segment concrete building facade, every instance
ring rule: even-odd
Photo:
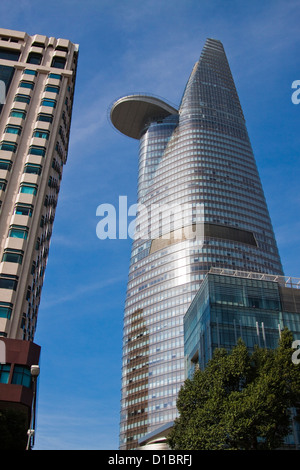
[[[39,347],[33,343],[36,329],[38,312],[56,209],[63,170],[67,157],[78,54],[78,46],[67,39],[58,39],[38,34],[30,37],[27,33],[0,28],[0,35],[0,339],[5,345],[7,358],[14,357],[17,349],[23,351],[25,343],[30,342],[38,352]],[[12,390],[15,384],[6,381],[10,378],[1,365],[0,382],[0,404],[8,400],[5,385]],[[20,352],[19,356],[26,359],[23,365],[24,370],[30,370],[30,357],[37,361],[39,354],[24,355]],[[18,385],[28,387],[28,381],[24,378],[25,382]],[[6,368],[10,366],[13,375],[13,364],[6,364]]]

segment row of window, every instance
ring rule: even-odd
[[[31,81],[21,80],[19,84],[19,87],[33,90],[34,88],[34,82]],[[51,85],[46,85],[44,89],[45,92],[50,92],[54,93],[59,94],[60,88],[59,86]]]
[[[25,366],[18,365],[14,365],[11,383],[13,384],[20,385],[30,388],[32,383],[30,368]],[[9,378],[11,370],[11,364],[0,364],[0,383],[9,384]]]
[[[153,377],[159,375],[164,375],[164,374],[181,370],[184,368],[181,360],[174,361],[174,359],[172,362],[160,364],[162,365],[157,367],[147,370],[143,373],[136,375],[131,374],[129,378],[125,381],[123,382],[125,386],[134,382],[140,381],[141,380],[147,378]],[[126,377],[126,371],[122,376]]]
[[[13,108],[10,114],[10,117],[20,118],[21,119],[25,119],[27,114],[25,110],[14,108]],[[39,113],[37,117],[37,121],[47,122],[52,123],[53,121],[53,115],[51,114],[43,113]]]
[[[4,140],[0,142],[0,150],[8,151],[15,153],[17,150],[17,143],[10,141]],[[46,148],[42,146],[31,145],[29,149],[29,154],[45,156]],[[47,130],[36,128],[33,133],[33,137],[48,140],[50,134]],[[43,112],[38,114],[37,121],[53,123],[53,114]],[[9,116],[22,119],[26,119],[26,111],[21,109],[13,108]],[[17,135],[20,135],[22,130],[22,126],[14,125],[11,124],[6,127],[5,132]],[[41,106],[44,106],[52,108],[56,108],[57,103],[56,99],[44,98],[41,101]],[[31,97],[28,95],[18,93],[13,100],[16,102],[21,102],[29,104]],[[58,93],[60,88],[52,85],[47,85],[44,91],[52,91]],[[61,78],[61,76],[57,74],[49,74],[49,78]],[[36,73],[35,71],[29,70],[25,73]],[[27,84],[31,82],[23,82]],[[61,130],[59,134],[63,134]]]
[[[16,153],[17,149],[17,144],[13,142],[9,141],[1,141],[0,144],[0,150],[7,151],[14,153]],[[32,145],[29,147],[29,151],[28,154],[42,156],[44,157],[46,153],[46,147],[42,146]]]
[[[15,102],[20,102],[28,104],[30,103],[31,98],[29,95],[25,94],[17,93],[14,99]],[[44,97],[41,101],[41,105],[50,107],[55,108],[57,103],[55,99],[45,98]]]
[[[20,51],[8,49],[1,47],[0,50],[0,59],[16,61],[18,61],[20,56]],[[40,53],[31,51],[28,56],[26,62],[30,64],[39,65],[42,63],[43,55]],[[51,63],[51,67],[55,68],[64,69],[65,67],[66,62],[66,58],[58,56],[54,56]]]
[[[20,82],[20,93],[15,96],[15,102],[30,103],[31,97],[25,93],[30,93],[30,90],[34,89],[34,83],[26,80],[26,76],[23,76],[24,80]],[[6,262],[22,264],[24,255],[23,250],[5,248],[1,262]],[[4,274],[0,275],[0,289],[9,289],[13,291],[17,291],[18,281],[18,277]],[[10,225],[8,236],[25,240],[28,238],[29,231],[29,227],[18,225]],[[31,217],[33,213],[33,205],[18,202],[15,206],[14,213]],[[29,162],[24,165],[24,173],[39,175],[42,173],[42,165]],[[21,120],[25,120],[27,115],[26,107],[24,110],[21,105],[19,107],[15,104],[13,108],[10,112],[10,116]],[[38,185],[24,182],[20,186],[19,192],[22,193],[36,195],[38,190]],[[17,150],[17,144],[10,138],[0,143],[0,149],[15,153]],[[44,157],[46,154],[46,147],[39,145],[32,145],[29,149],[28,155],[35,155]],[[1,305],[0,307],[0,317],[10,320],[13,310],[13,304]],[[46,109],[37,115],[37,121],[53,123],[53,113],[50,109],[48,114]],[[37,123],[32,136],[41,139],[49,140],[49,131],[39,128]],[[20,135],[22,131],[22,126],[10,124],[5,128],[6,134]],[[8,159],[2,158],[0,161],[0,169],[10,171],[14,162]],[[47,249],[42,247],[44,240],[44,234],[42,238],[38,238],[35,248],[41,251],[41,258],[47,256]],[[48,99],[44,98],[40,104],[54,109],[56,106],[56,100]],[[48,84],[43,91],[59,94],[60,87]],[[46,196],[44,206],[55,205],[56,201],[54,196]],[[61,175],[61,165],[54,159],[51,167]],[[48,182],[48,186],[57,188],[57,181],[50,177]],[[37,75],[37,72],[28,69],[24,71],[24,74],[33,75]],[[49,78],[60,80],[61,76],[57,74],[49,74]],[[28,323],[26,319],[26,323],[22,324],[20,328],[35,328],[34,324],[28,327]],[[31,274],[34,275],[38,263],[33,262]],[[30,300],[28,288],[26,299],[28,302],[28,310],[32,305]],[[46,218],[42,216],[40,226],[43,228]],[[0,187],[4,187],[7,182],[0,180]],[[45,239],[49,240],[51,233],[45,234]],[[40,276],[43,276],[43,265],[40,270]],[[38,285],[36,298],[41,288]],[[5,336],[5,332],[0,332],[0,334]],[[25,91],[22,95],[22,87]],[[24,333],[28,334],[26,329]],[[31,320],[32,314],[29,315]]]
[[[131,265],[129,273],[129,280],[139,276],[151,269],[151,271],[175,259],[179,259],[179,257],[187,257],[202,254],[205,247],[209,246],[213,247],[217,250],[221,249],[228,250],[232,250],[235,252],[240,252],[251,255],[257,259],[258,252],[257,249],[245,244],[242,246],[231,240],[223,240],[221,241],[213,239],[206,239],[204,245],[200,240],[200,245],[198,240],[192,240],[184,245],[170,245],[167,249],[155,252],[148,258],[139,261],[138,265]],[[259,258],[266,258],[276,262],[278,258],[271,254],[259,253]],[[141,248],[147,251],[149,244],[145,243]],[[257,238],[258,234],[256,234]]]
[[[178,372],[178,375],[176,375],[172,376],[171,374],[167,375],[162,375],[160,379],[155,382],[151,383],[146,383],[129,389],[125,388],[123,395],[126,398],[133,394],[137,392],[140,392],[144,390],[149,390],[149,395],[152,393],[152,398],[156,398],[156,394],[154,390],[150,391],[150,389],[154,389],[157,388],[159,391],[160,387],[162,387],[166,386],[170,386],[177,383],[182,383],[184,380],[184,373],[180,374]]]
[[[251,161],[253,158],[253,154],[248,141],[241,140],[237,138],[231,138],[225,135],[216,132],[210,131],[204,129],[188,128],[186,129],[180,129],[180,145],[183,146],[185,145],[185,141],[190,142],[196,140],[201,142],[201,139],[206,139],[202,142],[208,145],[212,145],[213,148],[219,147],[219,149],[226,149],[230,152],[235,151],[235,155],[240,155],[244,160],[247,156]],[[170,146],[172,145],[178,148],[178,139],[174,139],[174,143],[171,139]],[[155,131],[156,136],[151,136],[151,141],[155,142],[155,139],[162,133]],[[147,139],[143,145],[148,145]],[[143,144],[143,141],[141,141],[141,148]]]
[[[181,385],[177,386],[173,387],[175,386],[169,387],[167,386],[162,388],[158,391],[155,392],[155,396],[149,396],[148,394],[144,396],[128,400],[125,400],[124,404],[122,404],[122,408],[126,408],[137,404],[142,402],[147,401],[152,398],[159,398],[161,397],[165,400],[163,397],[172,396],[177,395],[178,392],[181,386]]]
[[[231,257],[236,260],[238,259],[250,261],[254,263],[258,262],[257,255],[251,252],[246,254],[244,250],[237,250],[229,251],[229,247],[210,245],[204,245],[200,251],[199,249],[199,256],[192,258],[184,251],[179,256],[170,258],[170,263],[165,263],[158,265],[151,263],[151,269],[143,269],[142,272],[138,272],[133,276],[131,276],[127,287],[128,292],[136,286],[141,286],[143,282],[154,279],[155,277],[169,272],[169,274],[173,275],[175,274],[174,267],[171,263],[175,258],[177,263],[180,263],[180,267],[186,266],[186,273],[189,273],[193,263],[198,263],[210,261],[212,260],[207,257],[210,255],[214,256],[214,260],[218,257]],[[263,262],[264,260],[260,254],[259,258],[259,262]],[[134,294],[132,291],[130,295]]]
[[[15,153],[17,149],[17,144],[13,142],[5,141],[0,142],[0,149]],[[5,133],[11,134],[20,135],[22,130],[22,126],[14,125],[9,124],[5,129]],[[33,133],[33,137],[42,138],[48,141],[50,133],[47,130],[36,128]],[[15,108],[11,110],[10,116],[16,118],[25,119],[27,114],[25,110]],[[52,123],[54,117],[50,114],[44,113],[39,113],[37,117],[37,121]],[[44,147],[30,146],[29,153],[31,154],[44,156],[46,150]],[[31,98],[29,95],[16,94],[14,101],[17,102],[22,102],[29,103]],[[56,107],[56,100],[45,99],[40,103],[45,106]],[[24,80],[20,82],[20,87],[23,87],[33,89],[35,83]],[[45,91],[59,92],[59,88],[51,85],[46,85]],[[24,71],[24,74],[37,75],[37,72],[33,70],[28,69]],[[57,74],[49,74],[49,77],[59,79],[62,77]]]
[[[35,70],[29,69],[25,69],[23,72],[23,74],[31,75],[33,76],[37,76],[38,74],[39,73]],[[53,73],[49,73],[48,76],[50,78],[60,80],[62,79],[62,76],[59,74]]]
[[[22,130],[22,126],[9,124],[10,125],[7,125],[5,129],[5,133],[9,133],[17,135],[20,135]],[[36,128],[33,133],[33,137],[42,138],[46,139],[47,141],[49,138],[50,132],[46,130]]]

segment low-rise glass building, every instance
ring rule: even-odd
[[[292,332],[295,338],[300,337],[300,280],[294,278],[226,269],[211,268],[184,317],[184,338],[187,376],[191,376],[196,367],[204,368],[211,357],[215,348],[221,347],[229,350],[236,345],[238,338],[242,338],[249,350],[253,350],[256,345],[268,348],[277,348],[281,330],[286,327]]]
[[[186,365],[186,377],[191,378],[197,368],[203,369],[211,358],[215,349],[220,347],[229,350],[235,346],[240,337],[251,352],[256,346],[273,349],[277,347],[281,332],[286,327],[292,332],[295,340],[300,338],[300,279],[295,278],[227,269],[211,268],[184,317],[184,346]],[[293,434],[287,438],[287,444],[293,446],[299,446],[300,438],[300,427],[293,421]]]

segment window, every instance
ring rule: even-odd
[[[33,90],[34,86],[34,83],[33,82],[25,81],[21,81],[19,85],[20,87],[29,89]]]
[[[37,121],[48,122],[52,123],[53,121],[53,116],[51,114],[41,113],[40,113],[37,118]]]
[[[66,52],[68,52],[68,48],[63,46],[58,46],[54,49],[56,50]]]
[[[32,43],[32,46],[37,47],[43,48],[45,47],[44,43],[43,43],[36,41]]]
[[[1,274],[0,277],[0,289],[5,289],[16,290],[18,281],[18,276],[6,274]]]
[[[256,308],[260,308],[260,303],[261,299],[258,298],[248,297],[248,303],[249,307]]]
[[[10,262],[15,263],[22,264],[23,256],[24,252],[21,250],[7,248],[7,249],[4,250],[4,252],[2,260],[4,262]]]
[[[10,114],[11,117],[14,117],[24,119],[26,118],[26,112],[22,110],[16,109],[12,109],[11,113]]]
[[[11,318],[11,314],[13,305],[12,304],[7,302],[2,302],[1,300],[0,305],[0,318],[5,318],[9,319]]]
[[[21,102],[29,104],[30,102],[30,97],[29,95],[21,94],[17,94],[14,99],[15,102]]]
[[[5,170],[10,171],[12,166],[12,162],[10,160],[0,159],[0,170]]]
[[[32,215],[33,210],[33,206],[30,204],[21,203],[17,203],[15,207],[15,214],[28,216],[31,217]]]
[[[42,99],[41,105],[44,106],[46,106],[54,108],[56,107],[56,100],[52,99]]]
[[[0,192],[1,190],[5,191],[7,183],[7,181],[3,179],[0,179]]]
[[[33,155],[37,155],[42,156],[44,157],[46,152],[46,147],[36,146],[33,145],[29,147],[29,154]]]
[[[19,238],[24,239],[26,240],[28,236],[28,227],[24,226],[12,225],[9,230],[9,237],[14,238]]]
[[[32,381],[30,369],[29,367],[19,365],[15,365],[14,367],[12,380],[12,384],[21,385],[30,388],[31,386]]]
[[[42,166],[38,164],[27,163],[24,168],[24,173],[40,175],[42,170]]]
[[[62,57],[54,56],[51,65],[51,67],[57,68],[64,69],[66,61],[66,59]]]
[[[49,92],[56,93],[58,94],[60,90],[61,89],[57,86],[52,85],[48,85],[45,87],[45,91]]]
[[[49,78],[61,80],[62,76],[58,74],[52,73],[51,72],[48,76]]]
[[[26,69],[22,72],[25,74],[37,76],[37,72],[34,70],[28,69]]]
[[[10,369],[11,368],[10,364],[0,364],[0,383],[7,384],[8,384],[9,379]],[[0,306],[0,310],[1,312],[1,308]],[[1,314],[0,312],[0,316],[1,318]]]
[[[40,65],[42,60],[42,55],[38,53],[32,52],[30,52],[27,61],[27,63],[35,64],[36,65]]]
[[[11,49],[0,48],[0,59],[10,60],[17,61],[19,60],[20,53],[19,51],[9,50]]]
[[[26,295],[26,299],[29,303],[31,296],[31,288],[32,287],[28,286]]]
[[[34,260],[32,266],[31,271],[31,275],[34,275],[36,268],[36,263]]]
[[[22,130],[22,127],[21,126],[9,125],[5,127],[5,133],[8,133],[20,135]]]
[[[49,131],[44,130],[40,129],[35,129],[33,133],[33,137],[42,138],[46,139],[47,141],[49,137]]]
[[[39,250],[40,246],[40,238],[38,237],[36,241],[35,248],[37,250]]]
[[[0,142],[0,150],[9,151],[15,153],[17,149],[17,144],[16,144],[12,142],[7,141],[4,141]]]
[[[21,183],[20,188],[20,193],[30,194],[35,195],[37,194],[37,185],[29,183]]]

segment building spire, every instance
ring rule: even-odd
[[[222,125],[225,126],[224,131],[230,135],[233,131],[232,127],[238,127],[241,132],[246,132],[244,117],[240,102],[225,52],[221,42],[214,39],[207,39],[204,46],[200,57],[193,69],[188,81],[184,92],[179,110],[181,116],[188,115],[203,121],[203,126],[210,128],[219,128],[218,121],[222,121]]]

